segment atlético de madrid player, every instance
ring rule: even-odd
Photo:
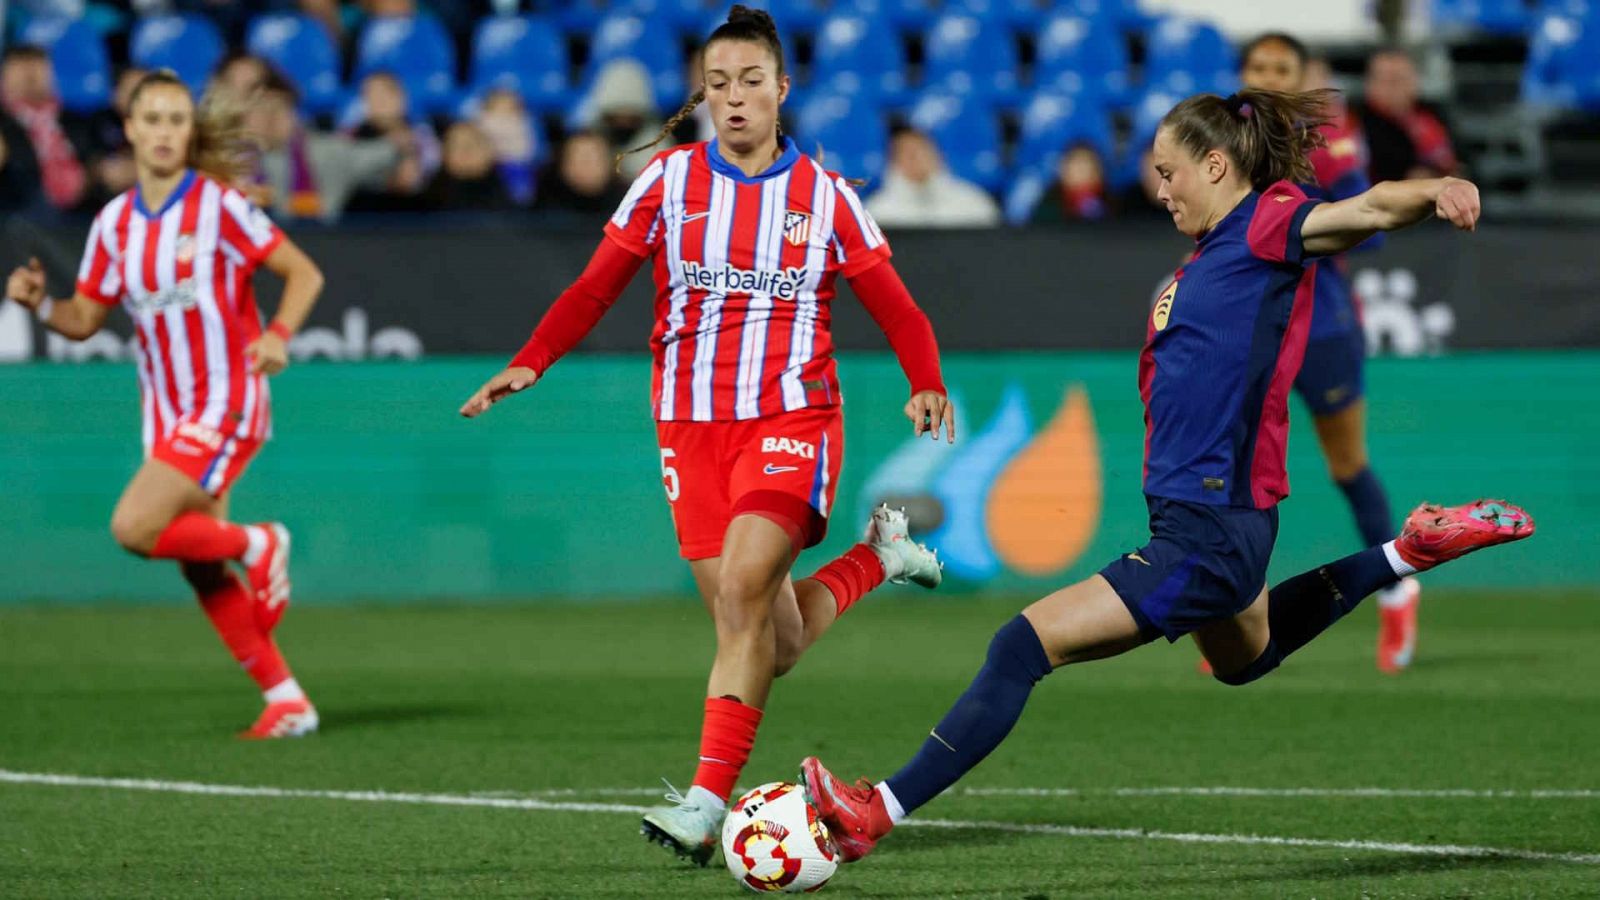
[[[304,735],[317,729],[317,714],[291,673],[271,635],[289,600],[289,533],[278,523],[238,525],[227,521],[229,491],[271,433],[268,377],[287,365],[287,340],[309,313],[324,283],[319,269],[231,184],[249,169],[248,146],[242,138],[242,111],[208,104],[198,107],[182,81],[165,69],[142,78],[131,95],[125,127],[137,168],[137,186],[109,202],[94,219],[72,299],[46,300],[44,273],[36,259],[10,274],[6,295],[35,311],[46,326],[65,337],[83,341],[100,330],[115,305],[124,305],[136,328],[145,460],[126,488],[112,515],[111,531],[121,546],[145,558],[175,560],[225,644],[264,693],[267,707],[241,738],[275,738]],[[273,323],[263,331],[250,280],[260,265],[285,279],[282,301]],[[228,564],[239,564],[247,577],[242,585]]]
[[[656,295],[653,397],[665,487],[681,548],[716,626],[717,648],[705,704],[698,769],[688,794],[668,793],[671,805],[647,812],[641,825],[646,836],[703,866],[715,849],[730,794],[751,750],[773,678],[783,673],[850,606],[885,580],[935,587],[942,576],[935,556],[909,538],[904,514],[879,508],[869,522],[865,540],[806,579],[790,579],[796,554],[823,539],[844,454],[839,387],[829,326],[836,279],[843,274],[886,335],[911,384],[906,410],[916,434],[954,439],[954,413],[943,386],[934,332],[890,263],[889,245],[846,179],[798,151],[778,128],[778,111],[790,88],[777,32],[768,14],[737,5],[706,42],[702,88],[664,128],[663,135],[705,99],[716,126],[716,139],[659,152],[645,168],[604,230],[607,234],[582,275],[553,305],[509,368],[489,380],[460,410],[469,417],[533,384],[592,328],[647,259],[653,260]]]

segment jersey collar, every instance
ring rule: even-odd
[[[721,154],[718,140],[714,138],[707,145],[707,159],[712,170],[743,184],[755,184],[784,172],[791,168],[799,158],[799,153],[792,139],[783,134],[779,140],[782,151],[776,161],[766,169],[754,176],[747,175],[739,168],[726,160]]]
[[[185,196],[192,186],[196,176],[195,170],[187,168],[182,178],[169,195],[160,209],[153,213],[147,208],[142,195],[142,187],[135,185],[133,201],[137,212],[150,219],[157,219],[164,215],[171,207]]]
[[[1197,251],[1203,249],[1223,234],[1232,233],[1239,229],[1247,227],[1260,196],[1260,192],[1252,190],[1226,215],[1204,235],[1197,240]]]

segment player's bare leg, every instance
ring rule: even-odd
[[[1104,577],[1098,574],[1037,601],[995,633],[984,664],[966,692],[935,727],[913,759],[895,775],[875,785],[863,779],[849,785],[832,775],[815,756],[803,761],[801,777],[821,819],[829,826],[845,862],[862,858],[903,817],[938,795],[980,762],[1004,739],[1020,716],[1033,686],[1055,667],[1118,655],[1148,641],[1126,606]]]
[[[1367,408],[1364,398],[1359,398],[1336,412],[1313,417],[1314,427],[1331,477],[1348,499],[1364,544],[1375,546],[1393,538],[1395,534],[1386,493],[1370,468],[1366,435]],[[1421,589],[1418,580],[1408,577],[1377,592],[1380,624],[1377,647],[1377,665],[1380,670],[1392,674],[1404,671],[1414,656]]]

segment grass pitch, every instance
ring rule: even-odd
[[[696,602],[621,605],[293,609],[280,640],[323,715],[323,733],[305,741],[250,745],[230,737],[253,717],[258,701],[195,609],[9,607],[0,612],[0,784],[0,894],[9,897],[732,897],[744,894],[721,868],[689,869],[639,838],[634,807],[654,802],[659,776],[689,781],[713,634]],[[1497,595],[1425,592],[1419,664],[1399,679],[1379,675],[1371,664],[1375,612],[1369,604],[1259,684],[1232,690],[1194,674],[1192,647],[1155,645],[1120,659],[1061,670],[1042,683],[1013,737],[960,787],[917,816],[970,826],[902,828],[864,863],[842,869],[826,892],[837,897],[1592,897],[1600,895],[1600,778],[1593,767],[1600,730],[1600,599],[1584,594]],[[907,757],[976,670],[990,635],[1023,601],[952,602],[887,592],[860,605],[777,688],[745,784],[793,777],[800,756],[817,750],[839,772],[884,776]],[[219,794],[217,785],[305,789],[301,795]],[[139,782],[35,784],[39,773]]]

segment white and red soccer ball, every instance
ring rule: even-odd
[[[837,852],[826,827],[818,818],[815,808],[806,802],[803,789],[799,785],[786,782],[774,782],[757,787],[740,796],[731,807],[724,824],[722,840],[725,861],[731,874],[748,889],[757,892],[814,892],[823,888],[838,868]]]

